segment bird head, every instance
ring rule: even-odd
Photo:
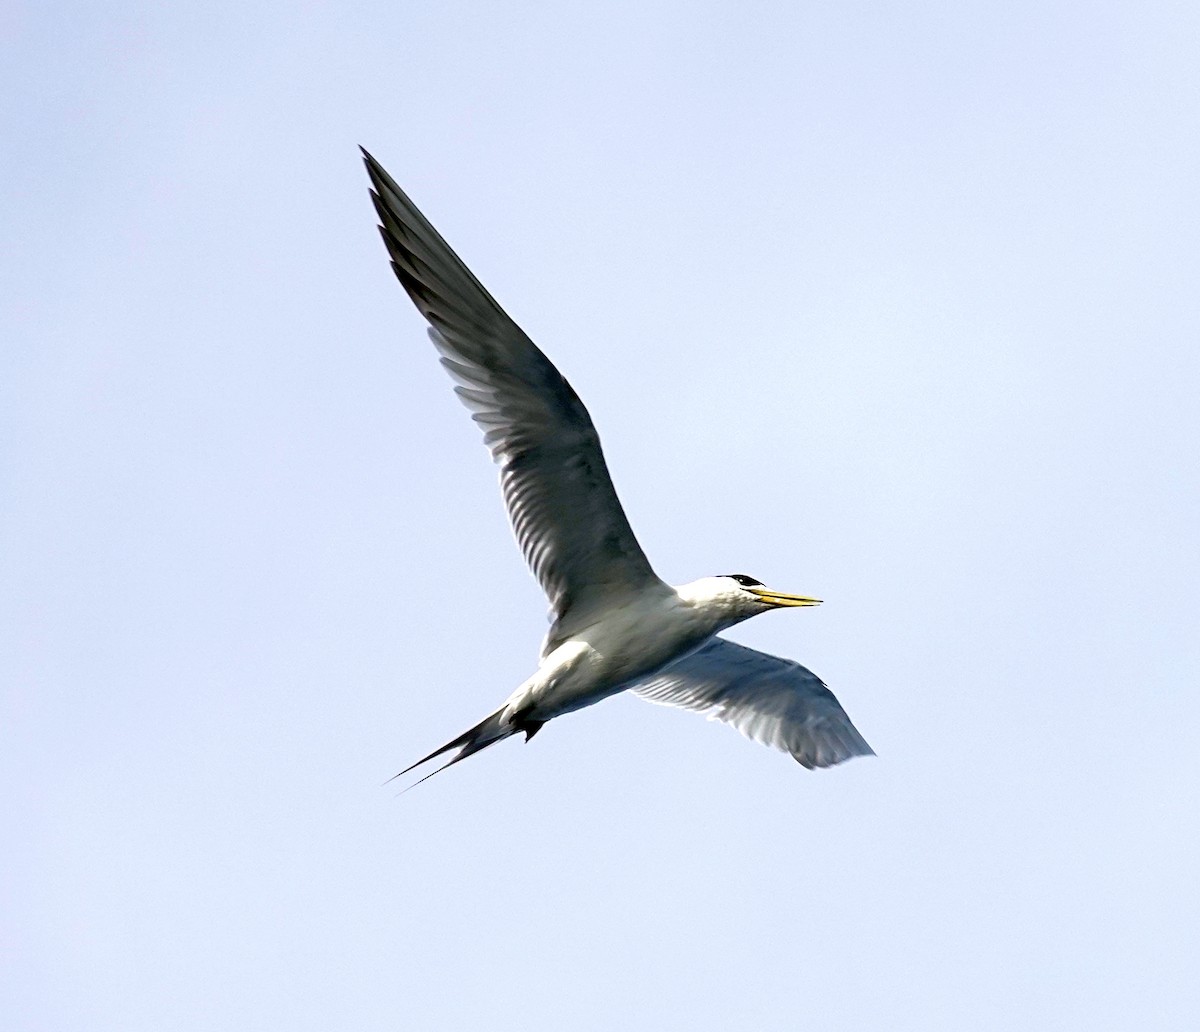
[[[732,597],[740,600],[747,605],[753,606],[756,613],[776,608],[814,606],[821,604],[820,599],[786,593],[767,588],[761,581],[744,574],[720,575],[716,580],[732,582],[727,589]]]
[[[773,609],[788,607],[814,606],[820,604],[820,599],[786,593],[767,588],[759,580],[744,574],[730,574],[704,578],[687,586],[687,595],[703,608],[719,611],[724,618],[721,623],[734,623]]]

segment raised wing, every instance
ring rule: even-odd
[[[442,356],[441,361],[457,383],[456,391],[484,432],[484,440],[499,467],[502,491],[518,545],[551,603],[553,615],[561,626],[568,611],[615,605],[649,587],[660,585],[633,533],[610,480],[596,430],[581,400],[555,367],[494,300],[382,167],[364,150],[365,164],[374,188],[371,193],[395,274],[430,326],[429,334]]]
[[[808,769],[829,767],[854,757],[874,754],[829,689],[817,677],[799,663],[763,653],[717,637],[696,652],[672,664],[631,690],[651,702],[694,710],[731,725],[751,739],[789,753]]]

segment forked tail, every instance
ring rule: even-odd
[[[461,750],[448,761],[420,779],[403,791],[410,790],[436,774],[476,753],[525,729],[502,719],[505,710],[501,709],[490,715],[478,724],[403,770],[389,780],[394,780],[416,769],[429,761],[455,749]]]

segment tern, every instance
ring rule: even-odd
[[[363,153],[381,233],[395,275],[429,326],[427,332],[498,466],[501,489],[517,544],[550,602],[551,627],[543,640],[538,667],[495,712],[395,776],[402,776],[449,752],[452,757],[416,784],[498,742],[523,732],[528,742],[548,721],[627,690],[654,703],[692,710],[731,725],[751,739],[787,752],[806,768],[823,768],[873,752],[829,689],[805,666],[722,639],[718,632],[769,610],[818,605],[819,599],[777,591],[744,574],[712,576],[674,587],[656,576],[633,533],[610,478],[594,424],[578,395],[546,356],[508,316],[389,175],[364,148]]]

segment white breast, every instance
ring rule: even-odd
[[[534,720],[545,720],[587,706],[618,692],[702,646],[718,628],[712,618],[672,593],[607,612],[603,618],[585,627],[546,656],[537,673],[513,694],[507,704],[511,712],[522,711]]]

